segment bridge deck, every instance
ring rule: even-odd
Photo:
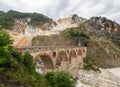
[[[13,50],[23,51],[21,52],[25,51],[29,51],[27,52],[32,51],[33,51],[33,50],[37,52],[40,51],[46,51],[53,50],[66,49],[64,50],[68,49],[77,48],[82,48],[84,47],[76,46],[18,46],[13,48],[15,49]]]

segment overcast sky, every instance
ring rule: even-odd
[[[10,9],[24,12],[37,12],[42,13],[52,18],[57,18],[70,16],[72,14],[77,14],[82,17],[86,18],[90,18],[92,16],[104,16],[113,20],[120,23],[120,0],[0,0],[0,10],[5,11],[12,10]]]

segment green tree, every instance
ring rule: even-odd
[[[47,76],[45,76],[47,80],[52,87],[75,87],[76,82],[76,78],[75,78],[67,72],[63,71],[57,71],[55,72],[50,72],[45,75]]]
[[[0,30],[0,45],[1,47],[6,46],[10,46],[12,44],[13,40],[11,40],[10,35],[6,32],[2,30]]]
[[[33,56],[30,55],[30,53],[26,52],[25,53],[23,56],[24,60],[23,58],[23,64],[27,67],[32,69],[33,68],[34,69]]]
[[[11,43],[12,45],[12,41],[8,33],[4,31],[0,30],[0,71],[6,70],[6,69],[10,68],[12,60],[12,58],[10,54],[11,53],[11,49],[9,48],[11,48],[10,45]]]
[[[43,75],[41,75],[36,72],[35,71],[34,62],[33,64],[32,58],[33,58],[30,54],[26,52],[27,53],[23,53],[16,51],[15,51],[12,49],[11,48],[12,41],[8,33],[4,31],[1,30],[0,33],[0,85],[1,83],[0,87],[2,86],[3,87],[3,86],[8,87],[8,86],[11,87],[50,87],[46,79]]]

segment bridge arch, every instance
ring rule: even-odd
[[[76,50],[72,49],[70,52],[71,57],[77,58]]]
[[[68,65],[68,57],[66,51],[62,50],[60,50],[57,55],[56,60],[56,68],[62,70],[66,70]]]
[[[70,52],[69,57],[69,64],[73,64],[71,65],[76,64],[77,60],[77,54],[75,50],[73,48]]]
[[[67,50],[67,54],[71,53],[70,52],[70,50]]]
[[[83,47],[83,53],[85,53],[85,49]]]
[[[78,49],[77,53],[80,57],[82,54],[82,53],[81,49]]]
[[[53,71],[54,67],[54,65],[52,59],[52,58],[49,54],[43,53],[44,54],[40,54],[35,57],[36,71],[42,74],[50,71]]]
[[[58,53],[54,51],[52,54],[53,58],[56,58],[57,54]]]

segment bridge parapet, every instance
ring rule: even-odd
[[[30,50],[40,51],[53,50],[66,49],[64,50],[68,49],[77,48],[82,48],[84,47],[71,46],[18,46],[13,48],[16,50],[21,51],[32,51]]]

